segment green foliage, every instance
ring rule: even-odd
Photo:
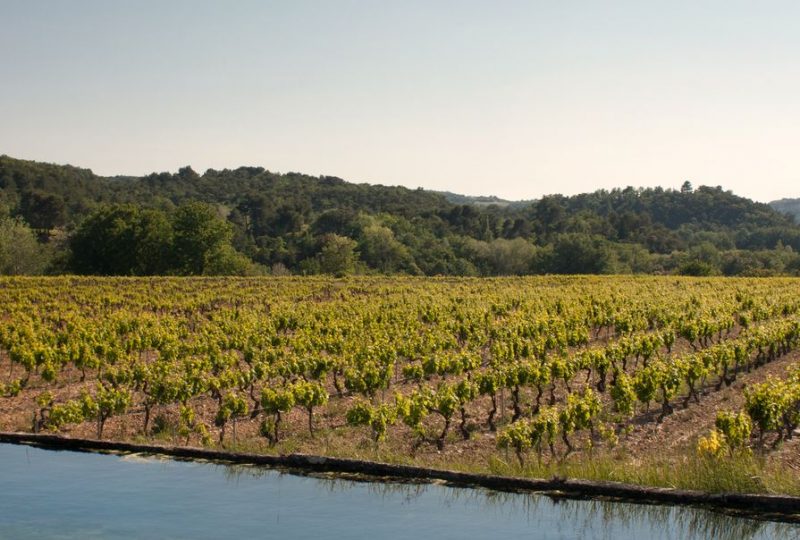
[[[38,242],[33,230],[19,218],[4,217],[0,214],[0,274],[6,275],[37,274],[42,274],[48,264],[49,254],[46,246],[42,245]]]
[[[609,273],[612,269],[612,253],[606,240],[596,235],[589,235],[577,233],[567,233],[555,237],[553,244],[553,251],[551,260],[548,265],[550,272],[562,274],[596,274]]]
[[[64,198],[57,194],[53,193],[49,193],[40,189],[32,189],[21,194],[20,211],[26,222],[30,223],[33,228],[49,230],[58,227],[63,226],[66,220],[66,206]]]
[[[777,381],[770,381],[769,383],[757,385],[746,390],[745,394],[746,398],[745,409],[756,425],[759,429],[762,436],[768,431],[777,430],[781,428],[781,417],[783,409],[783,393],[774,391]]]
[[[329,394],[321,383],[314,381],[298,381],[291,386],[296,404],[305,408],[308,414],[308,426],[309,432],[312,436],[314,432],[313,425],[313,411],[315,407],[323,406],[328,402]]]
[[[358,392],[370,397],[374,396],[379,390],[388,388],[391,378],[391,373],[388,366],[379,364],[374,361],[367,361],[358,366],[354,366],[350,367],[345,370],[345,387],[352,392]]]
[[[397,408],[388,404],[382,404],[375,406],[363,401],[359,401],[346,412],[346,420],[349,425],[356,426],[370,426],[372,433],[372,438],[376,443],[385,440],[388,427],[396,421],[397,417]]]
[[[442,384],[437,390],[430,405],[431,410],[439,414],[447,420],[448,420],[457,412],[460,402],[454,386],[447,384]]]
[[[193,434],[199,435],[201,442],[204,446],[209,446],[214,443],[207,426],[204,423],[197,421],[195,412],[192,407],[185,405],[181,405],[179,411],[179,417],[178,434],[188,442],[190,436]]]
[[[662,273],[748,275],[797,274],[800,270],[800,227],[788,216],[718,188],[700,186],[690,190],[624,188],[566,197],[557,194],[531,202],[500,205],[476,203],[468,199],[406,188],[351,184],[334,177],[312,177],[294,173],[279,175],[254,166],[198,174],[187,166],[174,173],[156,173],[141,177],[102,178],[85,169],[31,162],[0,156],[0,200],[8,206],[12,219],[21,218],[35,230],[38,242],[31,242],[31,230],[6,224],[16,241],[5,241],[21,254],[3,257],[3,237],[0,233],[0,271],[5,259],[14,263],[5,273],[39,273],[49,266],[49,271],[125,275],[183,274],[200,275],[251,275],[272,267],[281,272],[342,275],[364,272],[467,275],[510,275],[536,273]]]
[[[388,227],[376,223],[363,227],[358,245],[360,257],[369,267],[383,273],[403,273],[416,274],[420,272],[413,259],[408,247],[397,240],[393,231]]]
[[[621,371],[616,377],[616,382],[611,386],[610,393],[614,403],[615,410],[620,413],[626,416],[633,414],[637,398],[638,398],[635,386],[631,377]],[[650,382],[643,382],[640,386],[642,401],[645,402],[650,400],[652,394],[648,385]]]
[[[292,390],[294,394],[296,403],[301,406],[307,409],[323,405],[327,403],[329,396],[323,385],[317,382],[299,381],[292,386]]]
[[[44,391],[38,395],[35,399],[35,403],[40,407],[48,407],[52,406],[53,402],[53,394],[49,391]]]
[[[727,443],[731,449],[744,449],[748,446],[753,427],[750,417],[744,412],[735,413],[727,411],[718,411],[715,422],[715,426],[725,438]]]
[[[779,440],[785,437],[791,437],[794,430],[800,423],[800,370],[787,379],[781,380],[770,378],[764,383],[752,386],[745,390],[745,402],[744,409],[759,431],[759,440],[763,440],[765,434],[771,431],[778,433]]]
[[[695,276],[711,276],[719,273],[717,269],[713,266],[710,263],[698,260],[690,260],[679,267],[678,273],[682,275]]]
[[[530,449],[535,448],[540,458],[544,446],[549,446],[554,453],[553,444],[557,435],[560,431],[567,441],[566,434],[588,426],[599,411],[595,396],[586,394],[587,402],[584,406],[577,403],[583,399],[576,396],[571,405],[560,411],[554,407],[543,407],[531,419],[520,419],[510,424],[499,433],[497,439],[497,448],[513,449],[521,465],[524,466],[524,455]],[[564,431],[565,427],[570,431]]]
[[[395,405],[399,417],[404,423],[415,431],[418,435],[422,435],[422,423],[429,413],[433,403],[433,393],[429,388],[426,387],[414,392],[410,396],[406,397],[399,394],[395,396]]]
[[[519,420],[509,425],[498,434],[497,441],[498,448],[505,449],[513,449],[521,465],[524,465],[524,453],[532,447],[532,430],[531,423],[526,420]]]
[[[208,274],[217,275],[243,275],[257,272],[254,264],[230,245],[232,230],[230,225],[217,215],[211,207],[196,202],[179,207],[172,216],[160,210],[146,209],[131,205],[102,206],[84,220],[70,239],[71,257],[70,268],[78,273],[108,275]]]
[[[321,240],[321,248],[315,259],[317,267],[319,273],[341,276],[351,274],[355,271],[355,266],[357,258],[356,249],[358,244],[352,239],[332,233],[324,236]]]
[[[83,422],[85,419],[83,403],[78,400],[72,400],[65,403],[53,405],[47,420],[47,427],[56,430],[67,424],[77,424]]]
[[[235,392],[229,392],[224,395],[221,406],[218,410],[215,419],[215,423],[218,425],[222,425],[232,418],[244,416],[248,411],[247,401]]]
[[[659,372],[655,366],[650,365],[636,373],[633,380],[633,389],[639,402],[647,406],[655,399],[657,389],[659,382]]]
[[[172,218],[172,225],[174,237],[173,248],[174,264],[181,274],[200,275],[211,273],[213,261],[221,256],[219,252],[229,246],[233,233],[231,225],[220,217],[214,208],[206,204],[195,202],[191,202],[178,207]]]
[[[295,403],[295,393],[290,389],[274,389],[267,387],[262,389],[260,402],[265,413],[270,414],[286,413],[294,407]]]
[[[103,430],[105,423],[110,417],[124,413],[128,408],[131,402],[132,396],[130,389],[100,384],[96,386],[96,394],[93,396],[87,392],[83,391],[79,400],[83,417],[86,419],[95,419],[97,422],[97,437],[102,438]]]
[[[0,395],[4,397],[13,397],[18,396],[24,386],[23,380],[19,379],[15,379],[6,384],[0,383]]]
[[[595,392],[590,389],[586,389],[582,394],[572,393],[568,395],[566,405],[560,413],[559,420],[561,428],[564,433],[570,433],[591,427],[594,420],[600,412],[601,408],[601,404],[599,399]]]
[[[170,252],[172,248],[173,232],[165,213],[154,210],[144,210],[132,205],[115,205],[100,208],[83,221],[71,239],[70,245],[72,252],[71,267],[77,272],[82,273],[108,275],[150,275],[167,273],[170,269]]]
[[[203,271],[205,275],[236,275],[243,276],[264,274],[264,270],[243,254],[238,252],[230,245],[224,244],[213,250],[207,254]]]

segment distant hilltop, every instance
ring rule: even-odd
[[[776,210],[782,213],[793,216],[796,222],[800,223],[800,198],[785,198],[780,200],[770,202],[769,205]]]
[[[447,191],[432,191],[435,193],[443,195],[450,203],[463,205],[470,204],[480,206],[496,205],[504,207],[513,206],[526,206],[532,204],[536,200],[517,200],[517,201],[502,199],[495,196],[472,196],[459,194]]]

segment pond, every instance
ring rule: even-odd
[[[457,539],[494,537],[544,539],[606,538],[615,540],[653,538],[800,539],[800,525],[757,521],[694,508],[640,505],[593,501],[558,501],[542,495],[498,493],[480,489],[457,488],[434,484],[374,483],[295,475],[267,469],[146,457],[46,450],[0,443],[0,539],[186,538],[197,539],[243,538],[276,538],[308,539],[333,538],[389,540],[415,538]]]

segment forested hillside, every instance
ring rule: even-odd
[[[423,190],[350,183],[332,176],[314,177],[297,173],[278,174],[258,167],[206,171],[202,176],[187,166],[174,173],[155,173],[142,177],[99,177],[87,169],[19,160],[0,155],[0,202],[4,210],[0,230],[0,270],[4,273],[168,274],[273,273],[385,273],[471,275],[498,275],[544,273],[669,273],[746,275],[796,274],[800,268],[800,228],[789,216],[716,187],[683,185],[678,189],[618,189],[571,196],[552,195],[527,203],[511,203],[490,197],[472,198]]]

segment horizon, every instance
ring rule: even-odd
[[[374,6],[353,0],[336,2],[241,2],[233,6],[204,2],[114,4],[87,0],[72,2],[13,3],[6,6],[7,31],[0,36],[0,58],[7,70],[0,92],[0,110],[9,128],[0,133],[0,152],[25,160],[74,164],[102,176],[143,175],[155,171],[174,171],[188,163],[199,171],[247,166],[340,177],[352,182],[400,186],[511,200],[534,200],[553,193],[567,195],[634,186],[678,189],[683,182],[723,188],[760,203],[795,197],[800,170],[792,143],[798,134],[800,76],[794,66],[800,43],[792,23],[800,14],[800,5],[780,1],[754,7],[741,2],[680,2],[661,7],[624,1],[608,7],[580,1],[565,5],[519,2],[408,2],[398,6]]]
[[[357,180],[339,177],[335,175],[315,175],[299,171],[276,171],[260,165],[241,165],[237,167],[210,168],[199,170],[188,163],[173,170],[159,171],[151,171],[142,175],[118,174],[110,176],[99,174],[90,167],[85,167],[79,164],[71,163],[57,163],[45,161],[32,160],[4,154],[0,155],[9,158],[57,166],[69,166],[81,169],[87,169],[99,177],[108,179],[123,178],[141,178],[149,175],[162,173],[175,174],[183,167],[189,167],[201,176],[211,171],[235,170],[239,168],[260,168],[269,173],[278,175],[297,174],[313,177],[324,176],[337,178],[351,184],[390,187],[402,187],[412,190],[420,189],[434,193],[468,197],[477,199],[484,198],[496,198],[502,203],[525,203],[537,201],[544,197],[561,195],[567,197],[592,193],[600,191],[625,190],[631,188],[636,190],[657,189],[679,191],[681,187],[656,185],[652,186],[614,186],[610,188],[603,187],[587,191],[568,194],[556,192],[546,193],[534,199],[507,199],[491,194],[479,194],[475,195],[444,190],[431,189],[423,186],[412,187],[399,184],[388,184],[377,182],[361,182]],[[693,190],[703,187],[722,190],[757,203],[767,204],[788,199],[798,199],[798,197],[785,197],[768,201],[761,201],[750,198],[722,186],[713,186],[702,184],[695,184],[689,181],[692,185]]]

